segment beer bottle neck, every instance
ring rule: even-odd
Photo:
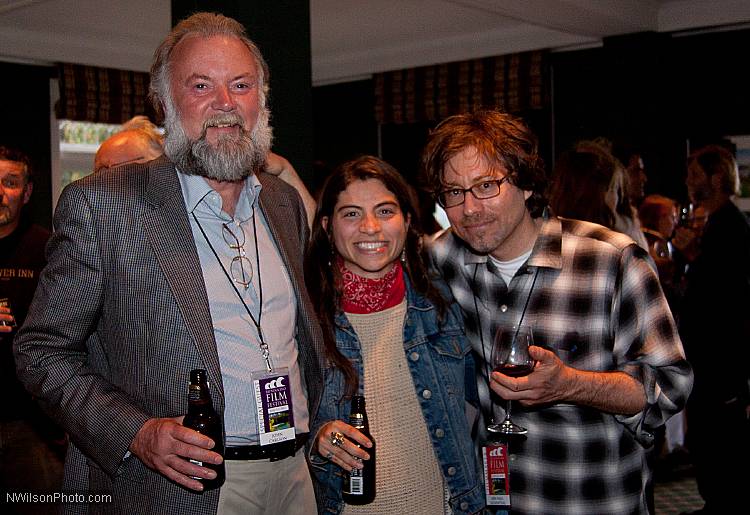
[[[352,399],[350,414],[350,425],[359,429],[365,428],[367,425],[367,417],[365,407],[365,400],[363,396],[359,395],[355,395]]]
[[[200,385],[191,384],[189,387],[189,394],[188,398],[189,406],[195,405],[200,406],[206,406],[204,405],[212,406],[211,398],[206,384]]]
[[[358,414],[352,413],[350,416],[350,425],[358,429],[364,428],[365,426],[365,420],[363,415],[362,414]]]
[[[366,410],[365,409],[365,400],[364,396],[360,395],[355,395],[352,397],[351,410],[351,414],[360,413],[364,414]]]

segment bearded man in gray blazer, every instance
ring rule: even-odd
[[[66,511],[114,513],[311,513],[316,509],[304,451],[308,420],[320,401],[322,338],[302,276],[302,258],[308,230],[305,212],[296,190],[263,170],[272,140],[266,104],[268,69],[260,53],[236,20],[202,12],[179,23],[156,51],[151,72],[151,98],[166,118],[165,156],[152,161],[103,171],[68,186],[60,198],[55,216],[55,233],[48,248],[48,261],[27,320],[13,344],[19,375],[27,388],[70,435],[71,444],[66,463]],[[214,478],[216,472],[195,462],[219,464],[222,460],[211,439],[181,425],[188,403],[187,389],[191,369],[207,369],[213,403],[224,422],[226,450],[224,487],[203,492],[198,478]],[[286,376],[284,395],[291,396],[289,419],[295,429],[282,445],[268,445],[269,430],[253,401],[263,374]],[[98,498],[78,496],[87,493],[105,494]]]

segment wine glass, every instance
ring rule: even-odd
[[[695,211],[693,202],[688,202],[688,203],[681,205],[679,209],[678,221],[678,225],[684,227],[692,227],[695,217]]]
[[[506,329],[501,328],[496,332],[493,342],[491,357],[492,370],[513,377],[520,377],[530,374],[534,367],[534,361],[529,354],[528,349],[533,343],[533,337],[531,328],[527,326],[514,326]],[[493,422],[486,428],[491,432],[507,435],[522,435],[528,433],[527,429],[512,422],[511,417],[511,401],[507,400],[505,419],[499,424]]]
[[[661,238],[657,238],[650,244],[651,253],[652,257],[656,260],[660,259],[667,260],[672,260],[672,250],[667,239]]]

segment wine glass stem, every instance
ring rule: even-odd
[[[511,416],[511,405],[512,401],[508,400],[507,402],[506,409],[506,415],[505,419],[508,420],[510,420]]]

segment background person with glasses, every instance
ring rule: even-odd
[[[56,230],[49,247],[49,263],[39,279],[41,285],[26,322],[15,341],[16,366],[25,385],[71,436],[72,443],[66,463],[64,492],[111,494],[113,502],[82,507],[93,513],[186,514],[243,513],[306,514],[316,510],[311,478],[304,451],[310,416],[318,406],[322,384],[322,334],[304,284],[301,262],[309,230],[301,198],[291,186],[264,171],[272,140],[268,106],[268,70],[261,53],[238,22],[217,14],[198,13],[176,25],[156,51],[151,73],[151,94],[156,108],[165,114],[165,156],[143,163],[105,170],[69,185],[62,193],[55,216]],[[222,456],[212,451],[215,441],[181,425],[187,409],[189,376],[192,369],[206,369],[214,407],[224,423],[226,480],[221,488],[203,492],[198,478],[215,478],[215,472],[199,463],[218,464]],[[291,399],[287,413],[290,428],[275,424],[284,442],[267,441],[266,409],[260,422],[253,402],[261,381],[272,380],[255,374],[284,375],[288,380],[272,383]],[[69,511],[82,511],[81,505],[69,505]]]
[[[511,510],[518,513],[601,514],[647,513],[644,487],[649,471],[645,463],[645,449],[652,444],[653,431],[684,406],[693,380],[669,309],[646,253],[628,237],[587,222],[557,218],[547,210],[547,180],[533,134],[520,119],[498,111],[483,111],[446,118],[431,134],[422,157],[424,179],[446,211],[452,227],[429,245],[434,268],[447,282],[462,311],[477,365],[477,384],[482,408],[477,447],[488,441],[484,429],[491,418],[503,420],[505,399],[514,401],[513,421],[528,429],[528,436],[512,438],[509,443],[510,493]],[[488,370],[492,337],[497,330],[523,324],[532,328],[536,345],[529,349],[536,366],[529,375],[515,378]]]

